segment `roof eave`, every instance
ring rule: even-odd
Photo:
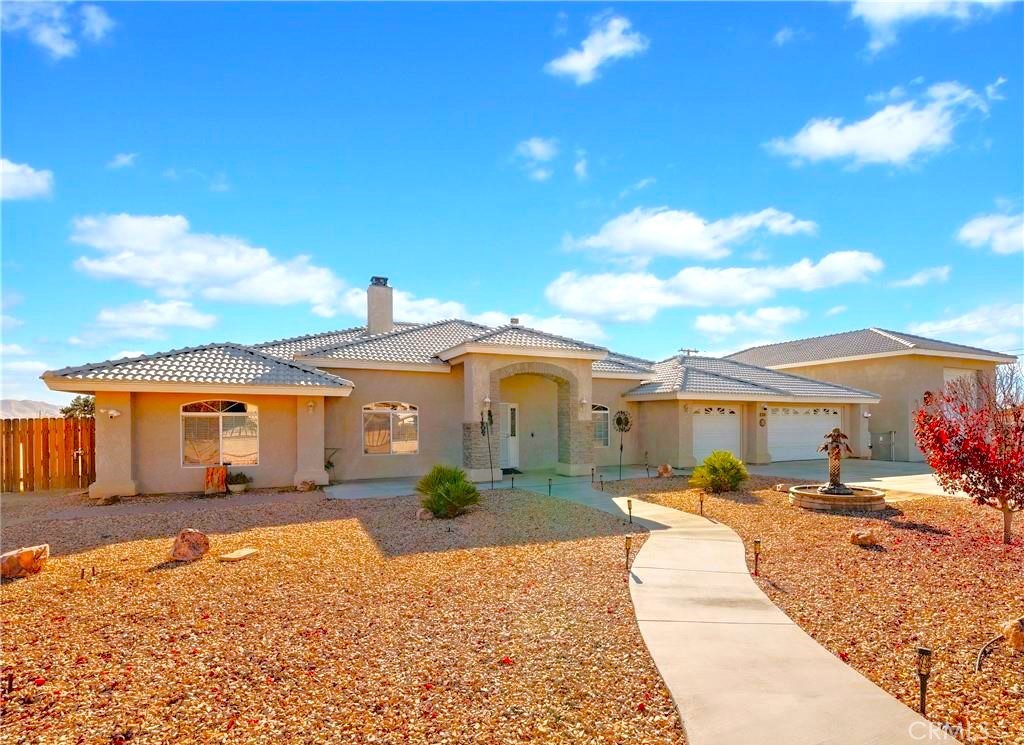
[[[781,396],[756,394],[695,393],[674,391],[643,394],[627,392],[623,397],[627,401],[677,400],[688,401],[728,401],[751,402],[769,404],[773,403],[834,404],[879,404],[880,397],[847,396]]]
[[[917,348],[858,355],[853,355],[798,362],[791,362],[763,365],[769,369],[780,370],[829,364],[916,355],[942,357],[954,359],[967,359],[979,361],[993,362],[997,364],[1011,364],[1017,362],[1017,357],[1009,355],[966,353],[952,351],[932,350]],[[742,360],[733,360],[738,362]]]
[[[94,394],[98,391],[125,392],[184,393],[202,392],[210,394],[253,395],[273,395],[346,397],[351,395],[354,385],[350,380],[338,379],[344,384],[335,386],[307,385],[276,385],[199,383],[156,381],[84,379],[78,378],[72,379],[44,374],[41,378],[50,390],[66,392]]]
[[[653,373],[646,374],[642,373],[610,372],[612,371],[593,371],[591,376],[595,379],[621,379],[626,380],[649,381],[653,378]]]
[[[569,359],[602,360],[606,358],[608,354],[607,350],[601,349],[570,349],[478,343],[469,342],[459,344],[436,354],[441,360],[448,361],[465,354],[484,354],[514,356],[528,356]]]
[[[297,361],[320,368],[341,369],[359,369],[443,373],[450,373],[450,366],[446,363],[441,364],[435,363],[417,363],[395,362],[358,359],[314,357],[297,357]]]

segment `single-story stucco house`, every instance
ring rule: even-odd
[[[750,463],[813,458],[824,433],[837,425],[849,434],[857,455],[866,456],[865,411],[880,400],[876,393],[732,360],[680,355],[656,363],[519,325],[516,319],[497,329],[458,319],[419,324],[395,323],[388,280],[376,276],[368,288],[368,326],[251,345],[221,343],[50,371],[41,376],[50,389],[96,395],[96,482],[89,487],[94,496],[202,490],[205,466],[224,465],[250,474],[258,486],[421,475],[437,462],[460,465],[476,480],[501,479],[503,469],[554,469],[566,475],[590,475],[592,467],[618,463],[619,435],[613,423],[616,411],[628,411],[634,424],[622,439],[624,462],[694,466],[714,449],[727,449]]]
[[[923,461],[923,456],[915,445],[913,431],[913,416],[925,392],[940,390],[951,380],[966,376],[993,375],[998,364],[1016,363],[1017,357],[979,348],[931,339],[907,333],[874,328],[870,328],[750,348],[727,356],[726,359],[849,386],[870,388],[881,396],[881,402],[871,410],[869,425],[872,458],[901,461]]]

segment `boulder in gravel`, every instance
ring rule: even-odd
[[[854,545],[863,546],[874,546],[879,545],[879,539],[873,528],[863,528],[851,530],[850,539],[850,543]]]
[[[1017,652],[1024,652],[1024,617],[1009,621],[1002,627],[1003,636],[1010,648]]]
[[[425,508],[420,508],[417,512],[417,520],[430,520],[434,519],[434,515],[430,511]]]
[[[18,578],[30,576],[41,572],[48,558],[50,549],[48,543],[34,546],[21,548],[4,553],[0,557],[0,574],[4,578]]]
[[[673,472],[672,467],[668,464],[663,464],[658,466],[657,473],[658,476],[663,478],[672,476]]]
[[[193,561],[201,558],[210,550],[210,543],[208,537],[197,529],[186,528],[179,533],[174,542],[170,556],[171,561]]]

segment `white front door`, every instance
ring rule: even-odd
[[[712,452],[718,450],[729,451],[739,459],[743,460],[741,419],[737,408],[728,406],[712,406],[696,408],[693,413],[693,455],[699,465]]]
[[[769,454],[773,462],[798,460],[825,459],[828,454],[817,452],[826,434],[836,427],[841,427],[841,417],[839,409],[834,407],[771,406],[769,410],[767,420],[767,442]]]
[[[502,468],[519,468],[518,423],[518,404],[510,403],[501,403],[499,459]]]

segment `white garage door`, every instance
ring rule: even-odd
[[[702,407],[693,412],[693,443],[694,457],[699,465],[714,450],[724,450],[732,452],[736,457],[742,459],[741,426],[740,417],[737,408],[725,407]]]
[[[814,459],[825,459],[828,455],[816,451],[824,440],[824,435],[834,428],[841,425],[840,409],[827,407],[770,407],[767,419],[767,438],[769,454],[773,462]]]

